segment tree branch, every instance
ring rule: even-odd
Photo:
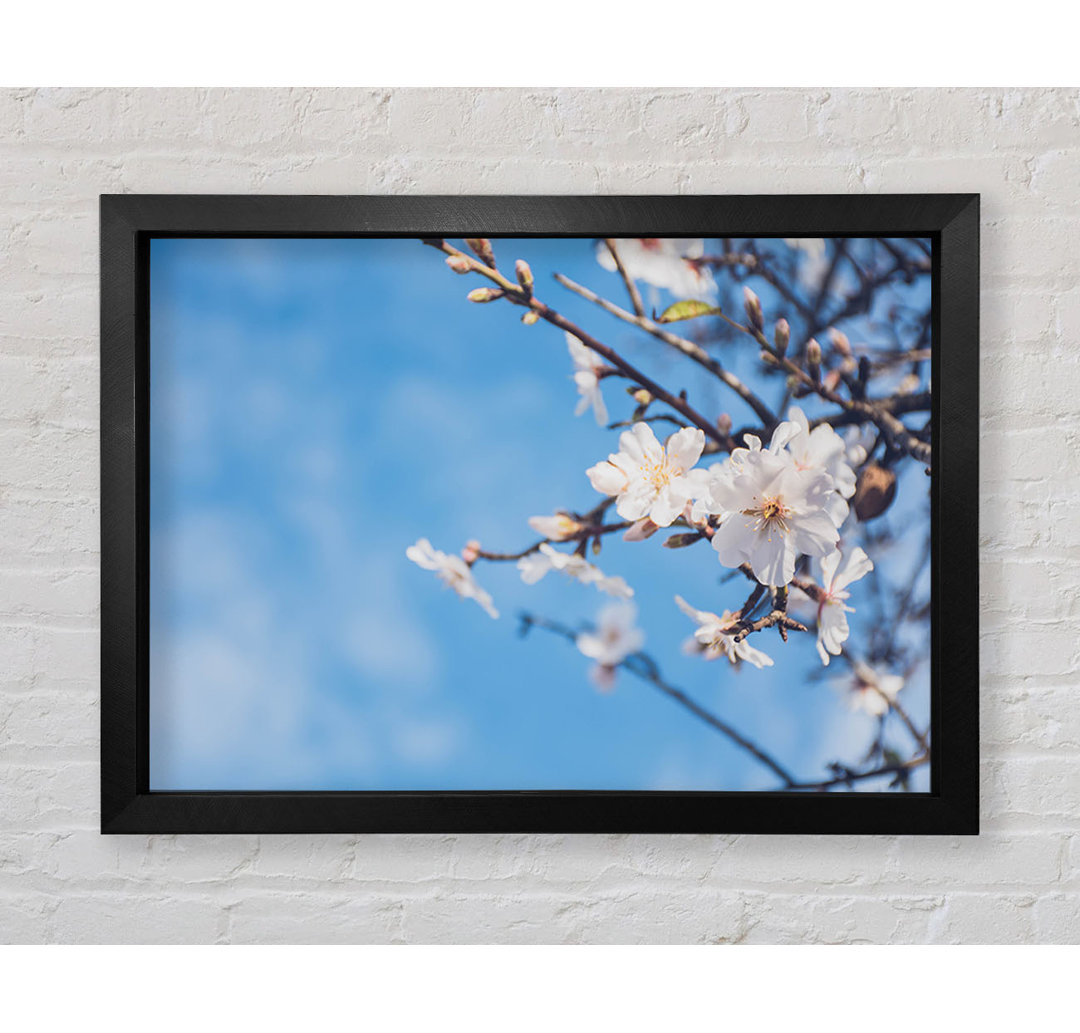
[[[672,394],[624,359],[610,347],[597,340],[558,312],[538,300],[532,293],[509,281],[497,271],[477,261],[441,239],[424,239],[422,243],[469,262],[469,271],[479,273],[500,286],[507,300],[536,312],[541,318],[575,337],[618,369],[622,374],[677,411],[723,448],[729,448],[729,438],[712,423],[680,397]]]
[[[663,328],[643,315],[634,315],[622,309],[560,273],[555,273],[554,278],[563,286],[625,322],[636,326],[679,351],[706,369],[738,394],[763,422],[768,432],[780,422],[769,406],[736,376],[724,368],[722,364],[697,344]]]
[[[696,702],[684,692],[664,680],[657,665],[647,654],[639,652],[628,657],[618,665],[654,687],[752,756],[778,776],[787,789],[797,784],[792,775],[764,750],[729,724]],[[521,614],[523,635],[535,626],[559,635],[572,643],[576,643],[577,635],[571,628],[558,622],[528,614]]]
[[[634,281],[629,275],[621,260],[614,240],[610,238],[604,238],[604,242],[628,291],[634,311],[638,317],[643,317],[645,312],[640,293]]]

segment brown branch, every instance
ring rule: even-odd
[[[475,549],[475,554],[478,558],[490,561],[502,562],[519,560],[538,551],[542,545],[576,541],[582,542],[608,534],[627,529],[632,526],[633,521],[621,521],[616,523],[603,525],[585,525],[581,530],[557,539],[543,538],[519,552],[513,553],[494,552],[481,549]]]
[[[604,242],[628,291],[634,311],[638,317],[644,317],[645,312],[640,293],[634,281],[629,275],[620,257],[614,240],[610,238],[604,238]]]
[[[700,705],[680,689],[664,680],[656,663],[646,653],[640,652],[629,656],[616,666],[626,669],[641,680],[650,684],[705,723],[719,732],[771,770],[782,780],[786,789],[797,784],[792,775],[764,750],[725,721]],[[576,642],[578,636],[572,629],[558,622],[527,614],[521,614],[523,634],[535,626],[559,635],[571,642]]]
[[[883,398],[866,399],[865,403],[882,412],[898,415],[913,412],[930,411],[932,403],[930,392],[921,392],[909,395],[896,395]],[[835,428],[869,421],[864,412],[855,410],[846,410],[838,414],[835,414],[810,421],[811,429],[822,424],[829,424]]]
[[[724,255],[707,255],[697,259],[689,260],[696,265],[705,265],[713,268],[743,265],[750,274],[759,276],[772,286],[789,304],[793,305],[803,318],[808,319],[812,314],[809,307],[768,267],[759,255],[747,252],[743,253],[734,252]],[[741,277],[732,275],[737,282]]]
[[[890,775],[898,775],[907,773],[929,762],[929,754],[924,752],[904,762],[884,765],[873,769],[861,772],[848,771],[844,774],[824,781],[799,783],[786,787],[792,790],[826,790],[835,786]]]
[[[920,440],[893,414],[865,400],[854,400],[845,398],[827,386],[823,380],[816,379],[790,358],[781,355],[761,330],[742,324],[721,313],[716,313],[730,325],[751,337],[759,344],[770,363],[790,374],[805,388],[846,411],[876,424],[892,447],[929,465],[932,457],[932,446]]]
[[[515,283],[511,283],[495,269],[489,268],[443,240],[426,239],[422,242],[452,256],[459,257],[469,262],[469,271],[477,272],[496,283],[504,290],[506,299],[517,305],[531,309],[546,321],[572,335],[615,367],[625,376],[674,409],[722,447],[727,449],[730,443],[727,435],[721,433],[717,427],[680,397],[671,393],[624,359],[611,348],[590,335],[558,312],[545,304]]]
[[[697,344],[663,328],[643,315],[636,316],[617,306],[560,273],[556,273],[554,278],[563,286],[582,297],[596,304],[611,315],[640,328],[682,353],[706,369],[738,394],[763,422],[770,431],[780,422],[769,406],[736,376],[724,368],[722,364]]]

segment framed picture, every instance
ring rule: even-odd
[[[978,195],[535,197],[113,196],[101,197],[102,697],[102,831],[107,832],[636,832],[971,833],[978,832]]]

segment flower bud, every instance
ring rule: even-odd
[[[483,262],[491,268],[495,268],[496,265],[493,250],[489,240],[485,238],[466,238],[465,242]]]
[[[467,300],[476,303],[487,303],[502,297],[504,292],[501,290],[493,288],[476,288],[467,294]]]
[[[470,271],[471,263],[467,256],[459,254],[447,257],[446,263],[450,269],[459,274],[466,274]]]
[[[623,540],[629,542],[643,541],[655,534],[659,527],[646,516],[634,523],[631,527],[627,529],[623,536]]]
[[[838,370],[833,370],[824,377],[823,385],[827,390],[835,392],[839,387],[841,379],[841,372]]]
[[[583,524],[564,512],[559,512],[550,516],[538,516],[530,517],[528,521],[530,528],[547,538],[556,541],[563,541],[572,537],[584,528]]]
[[[881,515],[887,510],[893,501],[896,491],[896,474],[891,470],[882,466],[876,462],[871,462],[864,466],[858,478],[855,492],[852,498],[852,504],[859,521],[867,521]]]
[[[726,435],[730,435],[733,425],[733,421],[731,415],[725,412],[720,414],[716,420],[716,425],[721,434]]]
[[[462,557],[466,564],[471,565],[477,560],[481,547],[480,542],[474,539],[467,542],[462,551]]]
[[[754,291],[749,288],[744,286],[744,305],[747,317],[752,328],[758,331],[763,330],[763,314],[760,300]]]
[[[534,278],[530,266],[523,259],[518,259],[515,264],[515,271],[518,282],[522,289],[531,293],[534,281]]]
[[[790,327],[787,319],[781,318],[776,322],[774,333],[774,340],[777,353],[781,358],[785,355],[790,339]]]
[[[841,355],[845,357],[850,357],[852,352],[849,340],[844,333],[832,327],[829,332],[830,342],[833,348]]]
[[[697,532],[692,532],[688,533],[681,533],[675,534],[669,537],[662,543],[664,548],[673,549],[684,548],[694,544],[702,538],[701,534]]]
[[[807,363],[811,377],[816,381],[820,380],[822,354],[821,345],[813,338],[807,343],[806,355]]]
[[[631,391],[631,396],[640,406],[648,406],[653,400],[653,395],[647,390],[642,388]]]
[[[524,325],[529,326],[533,325],[539,321],[540,317],[536,311],[530,309],[523,314],[521,318],[521,321]]]

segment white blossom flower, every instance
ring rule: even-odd
[[[855,611],[845,603],[851,594],[845,590],[847,586],[863,577],[872,570],[874,565],[861,547],[855,547],[844,559],[839,549],[820,559],[820,597],[817,604],[817,649],[823,664],[828,667],[831,655],[840,656],[842,645],[850,635],[846,613]]]
[[[819,289],[825,275],[831,264],[828,258],[826,240],[822,238],[784,238],[784,242],[794,249],[802,253],[803,259],[799,264],[797,276],[800,284],[806,291],[815,291]]]
[[[560,541],[568,539],[582,530],[583,525],[566,513],[558,512],[550,516],[533,516],[528,519],[528,525],[539,534],[553,541]]]
[[[749,448],[736,460],[734,454],[729,469],[713,475],[709,484],[709,506],[722,515],[720,525],[713,534],[712,543],[723,566],[736,567],[747,561],[758,581],[772,588],[790,583],[798,555],[824,556],[835,547],[840,535],[828,511],[831,494],[835,494],[831,477],[822,470],[798,470],[790,453],[782,450],[775,452]]]
[[[631,279],[642,280],[655,287],[666,289],[681,299],[712,301],[715,297],[717,289],[712,273],[707,267],[697,265],[693,260],[703,257],[705,241],[701,238],[664,239],[656,238],[628,238],[617,240],[616,246],[624,268]],[[602,242],[597,245],[597,258],[602,267],[611,272],[617,272],[617,266],[606,244]]]
[[[518,560],[517,567],[521,572],[521,580],[528,585],[534,585],[551,570],[557,570],[584,585],[595,585],[598,590],[619,599],[629,599],[635,592],[621,577],[608,577],[599,567],[595,566],[582,556],[572,552],[560,552],[545,542],[538,550]]]
[[[702,654],[707,661],[727,657],[733,665],[745,661],[758,668],[772,666],[774,662],[769,656],[749,645],[746,640],[736,642],[735,636],[726,631],[734,621],[734,615],[726,609],[721,615],[695,609],[679,596],[675,596],[675,602],[684,613],[699,625],[693,636],[684,643],[684,652]]]
[[[608,412],[600,388],[600,380],[599,373],[603,365],[600,356],[570,333],[566,333],[566,340],[575,371],[573,375],[574,382],[581,397],[575,410],[576,417],[582,415],[589,407],[593,408],[597,425],[604,426],[608,421]]]
[[[644,643],[644,632],[636,626],[636,608],[630,603],[615,603],[605,607],[599,612],[596,631],[582,632],[576,638],[576,644],[581,653],[596,662],[591,674],[599,688],[610,691],[614,683],[615,668],[630,655],[640,650]]]
[[[856,475],[848,461],[846,442],[830,425],[823,423],[811,430],[808,419],[799,407],[793,406],[789,411],[789,422],[799,429],[786,440],[785,446],[792,456],[797,468],[805,470],[823,470],[832,478],[836,495],[829,500],[828,510],[837,528],[842,525],[848,514],[849,507],[846,500],[854,494],[857,481]]]
[[[434,571],[441,580],[461,597],[474,600],[494,619],[500,615],[493,605],[491,595],[477,584],[471,569],[460,556],[446,554],[434,548],[428,539],[422,538],[406,549],[406,557],[425,570]]]
[[[883,716],[890,708],[905,684],[903,676],[883,674],[861,662],[855,662],[852,677],[834,683],[844,694],[850,708],[855,711],[861,710],[875,717]]]
[[[704,433],[699,428],[684,428],[671,435],[662,447],[647,423],[639,422],[619,438],[620,451],[586,471],[594,490],[610,496],[617,496],[616,510],[623,519],[633,521],[648,517],[659,527],[669,526],[682,512],[688,502],[704,489],[704,471],[691,471],[702,454],[705,443]]]
[[[812,238],[805,237],[801,238],[783,238],[785,243],[794,249],[802,251],[809,257],[817,259],[825,258],[826,250],[826,242],[824,238]]]
[[[871,433],[867,433],[861,426],[851,426],[846,432],[844,437],[846,462],[854,469],[860,467],[866,460],[872,447],[875,436]]]

